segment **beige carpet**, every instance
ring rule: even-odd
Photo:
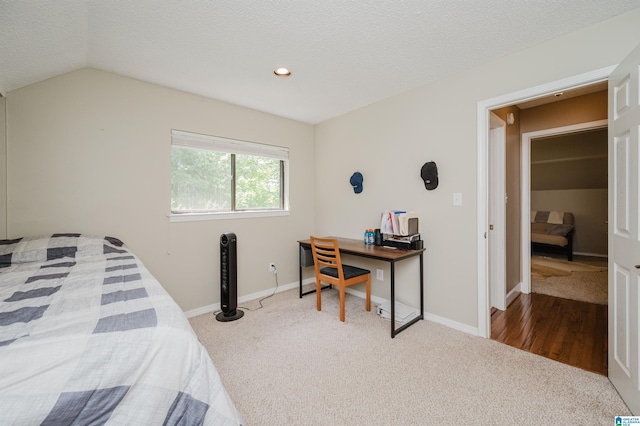
[[[314,294],[298,299],[297,289],[284,292],[264,301],[265,308],[252,312],[246,310],[243,319],[228,323],[217,322],[211,314],[191,318],[191,323],[200,339],[207,348],[229,393],[248,425],[432,425],[455,424],[480,425],[547,425],[554,424],[611,425],[615,415],[631,415],[606,377],[575,368],[486,339],[480,338],[427,321],[421,321],[398,335],[394,340],[390,338],[389,322],[364,309],[364,300],[347,294],[345,324],[338,319],[338,295],[334,289],[323,292],[323,312],[316,312]]]
[[[576,258],[572,263],[563,259],[533,255],[531,259],[532,292],[592,303],[603,304],[608,304],[608,276],[606,260],[601,260],[590,258]]]

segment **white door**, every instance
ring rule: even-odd
[[[609,80],[609,186],[609,245],[610,249],[609,266],[609,308],[608,323],[609,343],[608,360],[609,378],[634,415],[640,415],[640,328],[638,311],[640,307],[640,218],[639,175],[638,170],[640,159],[639,143],[640,111],[639,90],[640,45],[611,74]]]
[[[506,309],[506,225],[505,192],[506,158],[506,123],[492,112],[490,116],[488,172],[490,189],[489,194],[489,254],[490,258],[489,271],[490,305],[502,311]]]

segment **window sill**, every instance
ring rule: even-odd
[[[198,213],[168,214],[169,222],[187,222],[196,221],[219,220],[229,219],[252,218],[273,217],[290,216],[290,210],[271,210],[269,211],[245,211],[227,212],[205,213]]]

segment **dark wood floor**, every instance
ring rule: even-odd
[[[607,375],[607,306],[566,299],[535,293],[520,294],[505,311],[492,310],[492,327],[491,338],[505,344],[592,372]]]

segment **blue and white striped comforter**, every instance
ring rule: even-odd
[[[241,425],[241,419],[225,390],[210,357],[195,335],[182,311],[144,266],[118,239],[71,234],[57,234],[49,237],[0,240],[0,425],[86,425],[103,424],[126,425]]]

